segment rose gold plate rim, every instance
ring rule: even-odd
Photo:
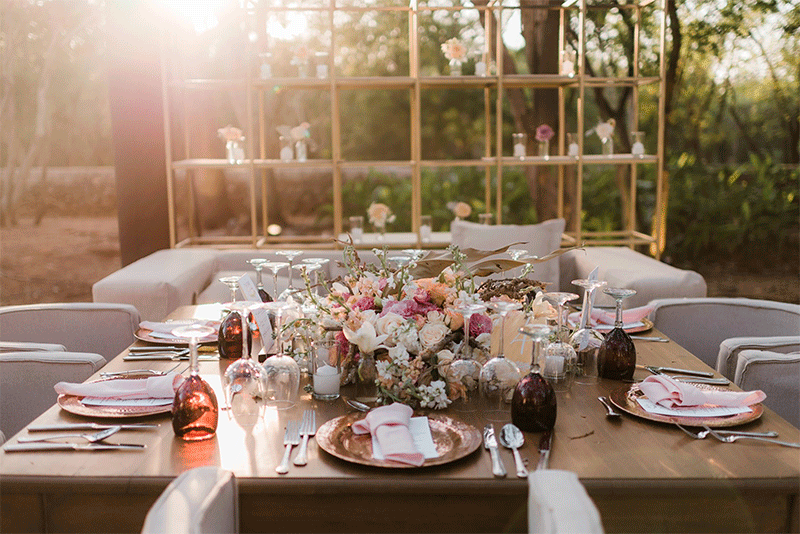
[[[377,460],[372,457],[372,447],[370,434],[356,435],[351,430],[351,424],[367,416],[363,413],[353,413],[337,417],[323,424],[318,430],[315,438],[319,447],[332,455],[346,461],[363,465],[391,468],[415,468],[415,466],[389,460]],[[426,459],[422,467],[440,465],[455,461],[467,456],[479,448],[482,442],[481,433],[473,426],[443,414],[427,414],[433,440],[439,454],[437,458]]]
[[[59,394],[57,401],[58,405],[64,410],[74,414],[89,417],[116,418],[127,418],[148,416],[171,412],[172,405],[152,406],[88,406],[81,403],[82,396],[78,396],[65,394]],[[139,379],[151,377],[152,375],[141,374],[143,375],[129,375],[124,378],[128,379]],[[119,379],[123,377],[114,377],[110,378],[97,380],[91,382],[99,382]]]
[[[634,397],[644,396],[636,383],[616,390],[610,394],[609,398],[615,406],[632,415],[653,421],[671,424],[678,424],[690,426],[708,426],[714,428],[732,427],[745,424],[760,418],[764,410],[763,405],[759,403],[750,406],[751,412],[722,417],[688,417],[668,416],[646,412],[636,401]],[[707,389],[720,389],[708,385]],[[698,387],[703,388],[703,384],[697,384]]]
[[[189,341],[181,338],[167,339],[152,337],[149,334],[153,331],[145,328],[139,328],[134,334],[137,339],[150,343],[172,345],[188,345]],[[217,341],[218,335],[215,333],[199,340],[199,343],[212,343]]]

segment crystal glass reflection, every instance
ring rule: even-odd
[[[599,375],[604,378],[616,380],[632,380],[636,364],[636,353],[635,346],[629,335],[623,328],[622,311],[622,301],[635,294],[636,290],[620,288],[605,288],[604,292],[616,300],[616,312],[615,327],[606,335],[603,343],[600,348],[598,359]]]
[[[554,391],[568,391],[571,387],[574,377],[577,355],[572,346],[565,342],[566,332],[564,328],[564,317],[565,311],[564,306],[567,302],[578,298],[577,294],[565,292],[544,293],[544,298],[558,306],[558,327],[555,340],[546,346],[544,353],[542,375],[552,384]]]
[[[508,301],[494,301],[486,304],[501,316],[498,354],[485,363],[481,370],[479,381],[479,388],[482,396],[487,402],[485,417],[490,421],[502,422],[508,419],[508,409],[506,405],[510,403],[513,390],[520,378],[521,374],[516,364],[512,361],[505,358],[504,353],[504,333],[506,316],[511,311],[520,309],[522,305],[518,302]]]
[[[598,356],[604,337],[600,332],[591,326],[591,319],[592,307],[596,290],[606,285],[605,281],[582,279],[576,279],[571,283],[585,289],[584,298],[579,328],[570,336],[569,342],[577,354],[577,362],[575,376],[575,382],[581,384],[592,384],[598,382]]]
[[[464,322],[464,337],[459,350],[451,364],[449,370],[450,377],[463,385],[467,395],[477,390],[482,366],[474,357],[470,343],[470,320],[473,315],[486,311],[486,305],[479,303],[471,303],[455,308],[456,312],[462,315]],[[462,412],[475,411],[474,405],[467,403],[467,396],[454,404],[455,409]]]
[[[512,422],[521,429],[525,431],[535,432],[553,429],[556,420],[557,410],[557,399],[553,387],[540,373],[540,363],[542,356],[542,346],[553,331],[550,326],[539,324],[530,324],[520,329],[520,333],[531,337],[534,342],[530,372],[520,380],[516,386],[512,397],[511,414]]]
[[[197,346],[198,340],[214,333],[213,328],[194,324],[178,327],[172,331],[175,336],[189,339],[190,357],[190,372],[189,377],[185,379],[176,392],[172,408],[172,424],[175,435],[187,441],[195,441],[208,439],[213,437],[217,429],[219,409],[215,393],[208,383],[200,377]]]
[[[276,254],[286,257],[289,265],[289,284],[286,290],[280,294],[279,300],[285,300],[296,292],[293,283],[293,262],[295,258],[303,253],[301,250],[277,250]]]
[[[232,362],[224,371],[222,375],[222,382],[226,405],[230,408],[229,412],[237,422],[243,427],[256,425],[261,416],[261,402],[263,397],[261,367],[251,359],[249,344],[244,336],[240,336],[242,357]],[[246,304],[236,303],[233,312],[238,313],[243,319],[249,316],[250,310]],[[243,324],[248,325],[247,320]]]

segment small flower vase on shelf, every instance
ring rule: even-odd
[[[549,159],[549,140],[538,140],[538,156],[545,159]]]
[[[462,76],[462,61],[454,58],[449,60],[449,68],[451,76]]]
[[[303,162],[307,161],[307,143],[306,139],[301,139],[296,142],[295,146],[295,150],[296,160],[300,162]]]
[[[643,157],[645,153],[645,149],[643,144],[644,136],[644,132],[637,131],[632,133],[633,142],[631,150],[631,154],[639,158]]]
[[[386,226],[385,224],[381,225],[375,224],[375,228],[377,235],[377,240],[381,242],[385,241]]]
[[[285,162],[292,161],[294,157],[294,152],[292,147],[292,143],[290,138],[284,136],[280,136],[279,140],[280,144],[280,159]]]
[[[355,376],[356,390],[356,400],[366,403],[376,402],[378,399],[378,390],[377,383],[378,373],[373,353],[361,353]]]
[[[239,164],[243,163],[244,157],[244,148],[243,146],[244,138],[236,140],[226,140],[226,151],[228,162],[232,164]]]

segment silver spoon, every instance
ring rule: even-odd
[[[20,443],[27,443],[48,441],[56,439],[69,438],[80,438],[84,439],[90,443],[95,443],[101,441],[121,430],[121,426],[113,426],[109,428],[93,434],[86,433],[84,434],[63,434],[46,437],[22,437],[17,440]]]
[[[362,412],[368,412],[372,409],[369,406],[353,399],[345,398],[345,402],[350,406],[355,409]]]
[[[524,444],[524,436],[519,428],[510,423],[503,426],[499,435],[499,441],[505,448],[510,448],[513,452],[516,468],[516,473],[519,478],[524,478],[528,476],[528,472],[517,449]]]
[[[620,417],[620,414],[614,410],[608,398],[601,395],[598,399],[605,407],[607,411],[606,416],[609,417]]]

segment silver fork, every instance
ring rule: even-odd
[[[727,443],[732,443],[740,439],[750,439],[795,448],[800,448],[800,443],[794,442],[789,442],[756,436],[744,435],[722,435],[706,426],[703,427],[708,430],[711,435],[720,441]]]
[[[100,442],[112,435],[121,430],[121,426],[113,426],[109,428],[95,433],[82,433],[62,434],[44,437],[21,437],[16,440],[20,443],[46,442],[54,439],[77,438],[83,439],[90,443],[95,443]]]
[[[716,430],[716,433],[724,435],[734,435],[754,437],[773,438],[778,436],[778,433],[774,431],[758,432],[739,431],[729,430]],[[685,433],[694,439],[703,439],[707,437],[711,431],[707,426],[705,431],[694,432],[677,423],[675,425]]]
[[[300,434],[302,437],[302,441],[298,452],[293,461],[294,465],[299,466],[303,466],[307,464],[307,449],[309,438],[314,435],[316,431],[315,412],[314,410],[304,410],[303,419],[300,428]]]
[[[280,474],[286,474],[289,470],[289,460],[292,447],[300,443],[299,428],[299,423],[296,421],[289,421],[287,424],[284,440],[285,450],[281,462],[276,468],[276,472]]]

